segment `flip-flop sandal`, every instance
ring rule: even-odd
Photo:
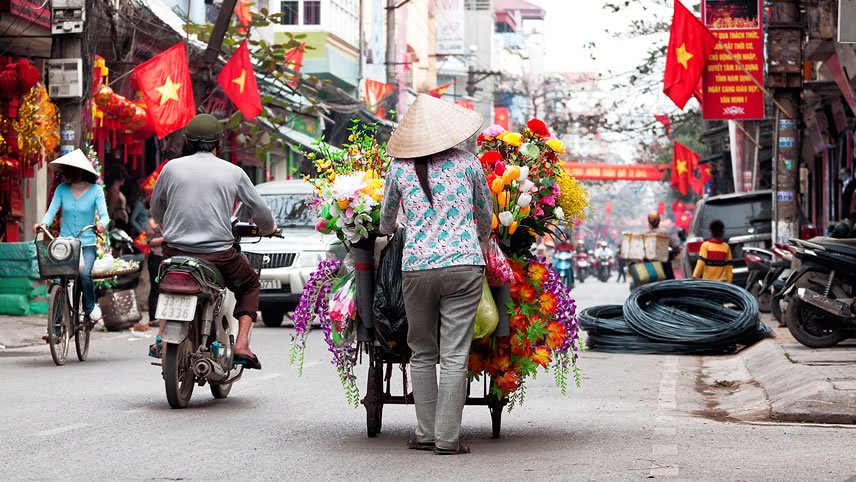
[[[458,448],[454,449],[449,449],[438,447],[434,447],[434,454],[439,455],[453,455],[470,454],[470,449],[467,445],[459,444]]]
[[[154,344],[150,345],[149,348],[148,356],[153,358],[160,359],[161,357],[161,339],[158,335]]]
[[[262,366],[256,354],[251,356],[239,354],[235,354],[233,360],[233,365],[240,365],[247,369],[254,369],[261,370]]]
[[[415,436],[409,440],[408,440],[407,444],[407,448],[409,449],[427,451],[431,451],[435,449],[435,444],[432,442],[419,442]]]

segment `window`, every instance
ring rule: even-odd
[[[296,0],[281,1],[281,24],[286,25],[298,25],[298,1]]]
[[[319,0],[305,0],[303,4],[303,25],[320,25],[321,1]]]

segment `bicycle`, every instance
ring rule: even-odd
[[[35,240],[40,277],[50,280],[48,309],[47,336],[53,361],[58,367],[65,363],[67,355],[70,336],[74,335],[77,358],[81,362],[87,359],[90,342],[90,335],[94,324],[90,318],[82,312],[82,288],[78,282],[81,248],[79,239],[81,235],[90,229],[94,229],[96,225],[88,225],[73,237],[54,237],[43,225],[37,228],[51,240],[46,247],[43,241]]]

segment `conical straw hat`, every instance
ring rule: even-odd
[[[426,94],[420,94],[409,108],[393,133],[387,145],[388,154],[397,158],[417,158],[437,153],[453,147],[463,142],[476,133],[482,125],[482,116],[477,112]]]
[[[60,171],[63,166],[75,167],[90,173],[98,177],[98,175],[90,161],[79,147],[70,153],[64,155],[49,163],[49,166]]]

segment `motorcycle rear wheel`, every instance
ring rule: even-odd
[[[211,383],[210,388],[212,395],[215,399],[224,399],[228,396],[230,392],[232,387],[232,382],[227,384],[221,384],[215,385]]]
[[[771,302],[772,295],[768,292],[761,292],[761,285],[757,282],[752,284],[752,285],[749,289],[750,294],[757,300],[759,307],[759,311],[763,313],[770,313],[772,309],[772,300]]]
[[[163,354],[163,374],[167,399],[170,406],[175,409],[185,408],[190,400],[195,385],[195,376],[190,365],[190,354],[192,350],[192,342],[189,336],[179,344],[168,343]]]
[[[787,312],[787,325],[790,332],[799,343],[811,348],[824,348],[836,345],[845,337],[840,327],[831,326],[835,322],[830,320],[831,316],[813,309],[806,303],[795,296],[790,300]]]
[[[778,296],[773,296],[771,302],[770,311],[774,318],[779,324],[779,326],[786,326],[787,321],[784,316],[781,305],[782,299]]]

